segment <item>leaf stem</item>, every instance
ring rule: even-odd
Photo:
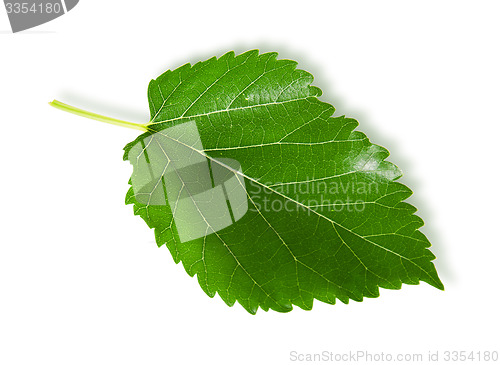
[[[94,113],[83,110],[67,104],[61,102],[57,100],[54,100],[48,104],[61,110],[84,117],[111,124],[115,125],[143,131],[147,131],[148,129],[146,124],[142,124],[130,122],[125,121],[114,118],[108,117]]]

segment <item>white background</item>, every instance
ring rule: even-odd
[[[291,351],[305,352],[365,350],[375,353],[424,353],[451,350],[499,350],[499,202],[500,3],[496,1],[305,1],[301,2],[255,1],[109,1],[87,0],[59,19],[23,33],[11,34],[5,10],[0,6],[0,189],[0,364],[190,364],[210,362],[220,364],[289,364]],[[123,203],[132,166],[122,160],[122,147],[138,135],[137,131],[107,125],[58,111],[46,104],[54,98],[92,111],[135,122],[148,122],[147,88],[148,81],[169,69],[234,50],[238,53],[255,48],[280,52],[280,57],[298,60],[300,68],[312,72],[325,100],[337,107],[337,114],[356,118],[372,141],[391,150],[390,159],[406,173],[401,181],[414,189],[410,200],[426,223],[422,230],[432,241],[436,267],[447,289],[443,292],[427,285],[405,286],[400,291],[382,290],[379,298],[331,306],[316,301],[311,312],[296,309],[286,314],[260,311],[253,317],[237,304],[229,309],[218,296],[211,300],[171,257],[166,247],[157,248],[152,230]]]

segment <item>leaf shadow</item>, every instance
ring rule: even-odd
[[[405,201],[418,208],[417,214],[426,224],[420,228],[432,244],[430,248],[437,258],[434,263],[439,274],[445,285],[456,281],[456,276],[453,272],[452,267],[447,259],[447,248],[442,236],[437,228],[429,222],[435,221],[434,211],[438,208],[417,192],[423,190],[422,180],[412,174],[414,167],[413,158],[407,157],[401,147],[405,139],[396,140],[380,133],[377,126],[384,121],[375,121],[365,112],[361,109],[354,110],[347,105],[340,94],[334,89],[335,81],[324,72],[324,66],[320,66],[299,47],[289,45],[282,43],[274,43],[267,40],[261,40],[257,42],[241,42],[236,46],[232,44],[222,45],[216,50],[197,52],[190,55],[187,60],[184,54],[175,58],[175,64],[171,64],[167,67],[157,71],[155,78],[169,69],[173,70],[188,62],[194,64],[199,61],[204,61],[214,56],[220,57],[231,50],[237,55],[253,49],[259,49],[260,53],[278,52],[278,59],[290,59],[298,62],[297,68],[307,71],[314,76],[313,85],[319,87],[323,92],[320,99],[333,105],[336,109],[334,116],[346,115],[348,117],[356,119],[361,125],[355,129],[366,134],[371,142],[379,145],[389,150],[391,154],[387,159],[395,164],[403,171],[403,175],[398,181],[410,187],[414,193]]]
[[[323,66],[319,66],[306,54],[285,45],[270,45],[264,41],[262,49],[271,49],[279,52],[279,58],[286,58],[298,61],[298,68],[308,71],[314,76],[313,84],[321,89],[323,93],[320,99],[333,105],[336,110],[334,116],[344,115],[357,120],[360,124],[356,129],[366,134],[372,143],[378,144],[390,151],[389,161],[395,164],[403,171],[403,175],[398,181],[410,187],[414,194],[405,200],[419,209],[416,214],[421,217],[426,224],[420,228],[432,244],[430,248],[436,257],[434,263],[444,283],[455,282],[456,277],[453,272],[452,267],[447,259],[447,249],[443,237],[435,226],[429,223],[434,221],[435,216],[434,211],[438,208],[417,192],[424,188],[420,179],[412,173],[414,167],[413,158],[407,157],[401,148],[404,138],[397,140],[382,134],[376,126],[383,121],[375,121],[365,112],[361,109],[354,110],[345,103],[341,95],[336,92],[332,86],[337,83],[323,71]]]

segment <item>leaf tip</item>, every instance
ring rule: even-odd
[[[435,283],[436,285],[433,286],[440,290],[443,291],[445,291],[445,289],[444,285],[440,279],[438,278],[437,282],[436,280]]]

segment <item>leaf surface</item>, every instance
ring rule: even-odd
[[[150,204],[139,196],[132,186],[125,199],[154,231],[157,245],[167,245],[176,263],[181,262],[189,275],[196,276],[201,287],[211,298],[217,293],[231,307],[237,300],[249,313],[256,313],[258,307],[287,313],[295,305],[307,310],[312,308],[314,298],[333,305],[337,298],[343,302],[379,296],[379,288],[400,289],[402,284],[417,284],[422,280],[437,288],[444,289],[432,262],[435,257],[428,249],[430,243],[419,230],[424,222],[415,214],[416,208],[403,201],[412,194],[411,189],[396,181],[402,174],[395,165],[385,160],[389,154],[387,150],[370,142],[364,134],[355,130],[358,121],[342,116],[332,118],[335,108],[319,99],[322,90],[311,85],[314,76],[296,68],[296,61],[278,60],[276,53],[259,54],[256,50],[236,56],[232,53],[166,72],[150,83],[148,90],[151,119],[147,131],[125,147],[124,159],[132,161],[135,175],[140,174],[136,150],[141,150],[153,168],[166,169],[170,159],[167,151],[164,159],[155,157],[148,147],[153,138],[167,138],[189,148],[193,154],[207,159],[212,166],[222,166],[238,177],[246,192],[247,212],[228,227],[188,241],[181,240],[174,216],[180,199],[168,199],[162,204]],[[172,128],[195,122],[203,148],[190,145],[170,136]],[[158,192],[169,187],[162,178],[155,177],[151,183]],[[238,161],[240,169],[221,163],[227,159]]]

